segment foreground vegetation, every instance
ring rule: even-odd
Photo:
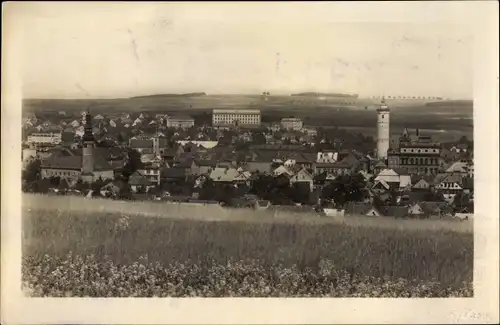
[[[258,261],[229,261],[224,264],[212,264],[209,260],[183,263],[175,262],[165,266],[159,263],[148,262],[145,256],[132,264],[116,265],[109,256],[99,261],[93,256],[79,257],[70,254],[62,258],[52,258],[47,255],[37,260],[29,257],[24,260],[23,269],[25,288],[31,296],[74,297],[184,297],[188,296],[209,297],[391,297],[472,297],[472,284],[465,282],[458,286],[445,286],[437,282],[399,279],[392,280],[388,277],[380,278],[356,274],[341,270],[332,261],[322,260],[316,268],[307,267],[301,270],[294,266],[288,268],[281,265],[266,265]]]
[[[85,211],[58,210],[53,205],[45,210],[32,208],[23,210],[23,276],[36,295],[109,296],[195,295],[208,296],[282,295],[345,296],[472,296],[473,242],[472,233],[447,230],[409,229],[357,226],[336,223],[248,222],[240,220],[210,220],[147,217],[139,214],[127,217],[120,213],[107,213],[104,208]]]

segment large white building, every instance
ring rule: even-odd
[[[168,116],[167,121],[167,127],[176,128],[189,128],[193,127],[195,123],[194,119],[188,116]]]
[[[388,106],[386,105],[385,100],[382,100],[382,104],[377,110],[377,157],[380,159],[387,159],[387,153],[389,149],[390,137],[390,111]]]
[[[261,121],[261,115],[260,110],[248,110],[244,109],[240,110],[236,109],[214,109],[212,117],[212,125],[215,126],[256,126],[260,125]]]
[[[281,126],[285,129],[290,130],[301,130],[303,127],[303,121],[299,118],[293,118],[289,117],[291,118],[282,118],[281,122]]]
[[[31,145],[37,146],[38,145],[56,145],[62,142],[62,134],[61,132],[58,132],[54,133],[34,133],[28,136],[27,139],[27,143]]]

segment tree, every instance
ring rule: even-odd
[[[425,194],[424,199],[426,201],[440,202],[444,201],[444,197],[442,193],[438,191],[430,191]]]
[[[464,209],[465,208],[469,205],[469,197],[465,194],[462,192],[460,192],[456,194],[453,201],[453,205],[456,211],[459,211]]]
[[[92,183],[91,186],[92,192],[92,196],[96,197],[98,196],[102,196],[101,194],[101,190],[102,188],[105,184],[101,177],[99,177],[99,179]]]
[[[291,185],[290,192],[290,199],[291,199],[295,202],[305,204],[309,203],[310,199],[311,192],[310,190],[309,183],[305,183],[295,182],[292,187]]]
[[[129,149],[128,152],[128,159],[126,163],[123,168],[122,173],[124,179],[128,181],[128,178],[135,172],[139,169],[143,167],[143,164],[141,160],[141,155],[137,150],[133,149]]]
[[[40,179],[41,175],[41,161],[38,159],[36,159],[30,162],[29,162],[25,169],[22,173],[22,178],[25,182],[30,183]]]
[[[343,175],[338,177],[333,181],[328,184],[323,190],[322,195],[323,198],[333,199],[337,207],[342,207],[345,203],[350,202],[355,202],[364,200],[366,193],[365,186],[366,188],[366,183],[364,180],[363,176],[359,174],[351,175]]]
[[[121,199],[132,200],[133,198],[131,189],[129,184],[125,183],[122,183],[119,190],[118,197]]]
[[[266,139],[263,133],[259,132],[257,132],[253,134],[252,139],[253,144],[261,145],[262,144],[266,144]]]
[[[86,182],[83,182],[80,178],[75,185],[75,189],[83,193],[90,189],[90,184]]]

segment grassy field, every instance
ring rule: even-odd
[[[212,276],[208,270],[218,270],[224,274],[226,281],[233,281],[228,272],[237,278],[240,271],[234,270],[235,265],[247,265],[243,269],[250,278],[256,274],[264,274],[253,284],[257,286],[263,281],[273,284],[277,283],[271,275],[281,270],[297,269],[306,288],[308,273],[323,284],[311,294],[339,295],[339,291],[331,288],[331,284],[347,277],[351,282],[348,296],[356,296],[357,292],[369,289],[352,289],[352,283],[370,283],[371,287],[381,288],[386,284],[403,282],[404,292],[414,287],[411,281],[423,281],[429,285],[448,288],[446,292],[460,291],[462,295],[471,295],[463,292],[463,288],[471,285],[473,265],[473,236],[471,232],[450,230],[443,227],[434,228],[402,227],[365,226],[338,222],[301,222],[270,220],[266,222],[247,222],[237,218],[233,220],[227,218],[202,220],[190,218],[149,217],[130,211],[127,215],[114,211],[108,212],[104,206],[92,204],[95,208],[84,211],[80,209],[64,210],[48,200],[43,209],[24,204],[23,213],[23,257],[25,261],[25,277],[40,285],[57,280],[59,272],[68,272],[68,263],[75,263],[88,272],[93,272],[89,265],[93,266],[101,279],[105,278],[103,265],[115,265],[107,268],[131,267],[147,255],[148,270],[161,268],[165,274],[180,268],[197,279]],[[270,285],[278,296],[283,291],[299,296],[302,289],[280,289],[274,285]],[[318,272],[326,268],[337,272],[333,279],[324,276],[318,280]],[[182,284],[187,282],[184,278],[172,295],[187,295]],[[217,268],[233,263],[230,270]],[[264,286],[256,292],[263,295]],[[166,213],[156,212],[160,217],[171,212]],[[385,296],[394,294],[391,288]],[[82,276],[81,281],[89,281],[77,271]],[[239,288],[240,279],[234,286]],[[353,280],[353,278],[373,280]],[[67,261],[69,252],[72,257]],[[233,295],[227,292],[221,295]],[[42,281],[40,274],[45,274]]]

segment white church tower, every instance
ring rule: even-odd
[[[386,104],[383,98],[380,106],[377,110],[377,158],[386,160],[390,141],[390,112],[389,108]]]

